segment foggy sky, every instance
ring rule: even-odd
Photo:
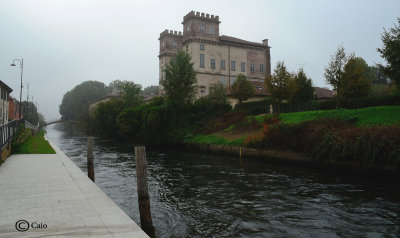
[[[87,80],[97,80],[107,84],[116,79],[133,81],[145,87],[158,84],[158,68],[159,34],[165,29],[182,31],[182,17],[192,10],[220,16],[220,34],[232,36],[247,40],[261,43],[262,39],[268,39],[271,49],[272,69],[278,60],[284,61],[290,71],[297,71],[301,66],[317,86],[332,88],[326,84],[323,76],[324,68],[340,43],[344,46],[347,52],[354,52],[356,56],[363,57],[370,65],[383,61],[375,50],[383,45],[380,38],[384,28],[393,27],[400,14],[400,1],[389,1],[354,1],[343,0],[321,1],[251,1],[207,1],[167,1],[69,0],[0,0],[0,79],[14,89],[12,96],[19,99],[20,75],[19,67],[9,67],[11,61],[16,58],[24,58],[24,85],[29,81],[30,94],[39,105],[39,111],[49,120],[59,118],[59,106],[64,94],[78,84]],[[23,90],[23,99],[26,100],[26,86]]]

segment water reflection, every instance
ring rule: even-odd
[[[396,237],[400,232],[400,207],[399,188],[387,185],[382,182],[339,176],[335,174],[315,170],[271,165],[257,161],[241,161],[235,158],[212,156],[195,153],[171,151],[148,151],[147,155],[150,196],[153,220],[160,237]],[[133,146],[96,138],[94,150],[96,179],[96,184],[137,223],[140,223],[137,200],[135,166],[133,158]],[[86,136],[80,133],[72,133],[50,127],[46,135],[84,171],[86,171]]]

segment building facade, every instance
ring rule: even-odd
[[[1,125],[8,123],[9,109],[9,95],[12,91],[12,89],[10,87],[0,80],[0,89],[1,93],[0,102],[0,121]]]
[[[194,69],[197,74],[198,93],[198,97],[207,96],[211,87],[218,82],[220,82],[227,87],[233,84],[239,74],[245,75],[249,81],[259,82],[263,82],[266,76],[271,74],[271,66],[270,49],[267,38],[260,43],[247,41],[233,37],[219,34],[219,24],[221,23],[218,16],[191,11],[183,19],[183,33],[180,31],[171,31],[166,30],[160,33],[159,76],[160,93],[163,93],[161,82],[165,77],[164,70],[166,66],[179,50],[187,51],[191,55],[194,65]]]
[[[8,120],[11,121],[15,120],[20,118],[19,111],[19,107],[20,105],[18,101],[14,98],[10,96],[9,97],[9,101],[8,99],[9,105]]]

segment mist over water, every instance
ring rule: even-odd
[[[369,179],[344,176],[329,172],[309,169],[273,165],[259,161],[240,160],[236,158],[214,156],[184,151],[147,151],[147,159],[149,186],[153,222],[160,237],[397,237],[400,233],[400,189],[387,184],[394,181],[376,181]],[[126,213],[140,226],[136,187],[136,176],[133,145],[121,144],[95,137],[94,157],[96,184]],[[63,126],[50,126],[47,130],[47,138],[57,146],[86,174],[86,137],[83,133],[67,132]]]

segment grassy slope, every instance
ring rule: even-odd
[[[186,142],[198,144],[213,144],[226,145],[239,146],[243,144],[244,138],[234,139],[236,140],[230,140],[219,136],[214,134],[205,135],[201,134],[198,134],[194,136],[194,137],[187,140],[186,141]]]
[[[400,106],[381,106],[377,107],[372,107],[357,109],[345,109],[331,110],[311,111],[291,113],[283,113],[279,116],[283,123],[294,124],[317,119],[322,118],[339,118],[346,119],[355,118],[355,124],[358,126],[386,125],[392,125],[400,123]]]
[[[37,135],[31,136],[24,141],[15,151],[14,149],[14,153],[19,154],[55,154],[55,153],[54,149],[50,146],[49,142],[44,138],[44,132],[42,129]]]
[[[400,106],[380,106],[378,107],[373,107],[357,109],[348,109],[328,110],[310,111],[290,113],[284,113],[280,114],[280,119],[282,123],[295,124],[322,118],[340,118],[354,121],[357,126],[389,125],[400,124]],[[221,133],[213,133],[215,134],[205,135],[199,134],[188,140],[189,143],[208,144],[233,145],[243,145],[243,142],[246,136],[234,140],[230,140],[221,136]],[[255,116],[257,120],[264,121],[264,115],[258,115],[260,116]],[[235,128],[231,124],[230,129]]]

